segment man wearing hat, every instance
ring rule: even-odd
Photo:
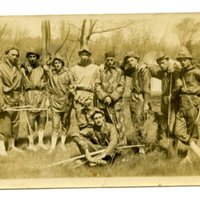
[[[140,59],[138,55],[134,52],[130,52],[125,56],[124,61],[124,71],[125,75],[130,76],[132,80],[131,86],[130,103],[130,109],[132,121],[135,131],[137,142],[141,143],[145,142],[145,136],[143,128],[144,122],[145,122],[146,114],[150,108],[149,105],[150,105],[151,87],[151,75],[149,70],[147,66],[143,67],[139,62]],[[145,154],[144,148],[140,147],[142,148],[139,148],[139,153]]]
[[[200,159],[200,148],[196,144],[199,139],[199,126],[200,106],[199,108],[200,102],[200,69],[193,64],[193,58],[192,56],[186,47],[182,47],[179,51],[176,59],[179,61],[182,67],[180,74],[180,78],[178,83],[180,88],[180,94],[179,98],[180,98],[179,108],[178,112],[176,116],[175,127],[175,134],[178,139],[183,143],[189,146],[188,153],[186,157],[183,162],[187,161],[191,162],[191,149]]]
[[[38,52],[33,49],[32,49],[26,53],[27,62],[23,65],[21,69],[23,73],[24,86],[25,96],[25,105],[32,107],[35,110],[31,111],[26,111],[27,118],[27,122],[29,137],[28,135],[29,140],[29,144],[28,148],[31,150],[35,151],[37,149],[34,145],[34,136],[37,131],[38,131],[38,147],[45,149],[46,149],[46,147],[43,142],[44,131],[46,123],[47,115],[46,109],[47,99],[47,94],[46,90],[47,86],[47,78],[43,69],[42,65],[39,61],[40,55]],[[35,123],[37,123],[37,130],[36,128]]]
[[[15,147],[15,139],[17,138],[19,129],[19,125],[20,115],[18,111],[12,111],[12,107],[16,107],[20,106],[21,93],[22,89],[22,75],[20,70],[18,66],[19,51],[16,47],[12,47],[5,52],[5,59],[1,62],[0,67],[0,156],[4,156],[8,154],[7,153],[5,147],[5,141],[8,141],[8,150],[13,150],[18,152],[22,151]],[[6,109],[11,109],[11,111],[10,111]]]
[[[51,69],[46,65],[43,67],[47,73],[49,81],[50,91],[50,108],[52,112],[52,128],[53,132],[51,141],[51,145],[50,152],[51,152],[55,149],[58,137],[61,136],[61,148],[64,152],[66,150],[65,143],[66,138],[68,131],[70,127],[70,117],[72,108],[73,92],[72,93],[73,88],[72,79],[69,71],[65,66],[65,62],[63,58],[58,54],[53,58],[52,64],[53,68]]]
[[[156,63],[155,60],[152,64],[148,65],[151,73],[151,76],[157,78],[161,80],[161,93],[162,91],[161,100],[161,111],[162,115],[160,116],[159,117],[159,125],[158,129],[159,131],[158,140],[160,141],[160,145],[164,145],[165,146],[171,144],[164,139],[174,138],[173,132],[175,119],[175,114],[177,113],[179,100],[178,95],[178,89],[176,86],[175,81],[177,78],[181,67],[179,62],[175,61],[170,58],[162,51],[159,52],[157,52]],[[170,150],[171,150],[173,150],[168,147],[166,147]],[[172,151],[170,152],[167,153],[173,153]],[[170,108],[169,106],[170,103]],[[167,126],[168,123],[168,128]]]
[[[88,131],[84,132],[80,131],[79,133],[73,135],[73,139],[77,144],[80,149],[81,152],[85,153],[86,157],[86,158],[91,166],[94,165],[105,165],[108,161],[114,157],[116,148],[118,143],[118,134],[116,129],[114,125],[111,124],[106,122],[105,119],[104,112],[98,108],[94,108],[92,114],[91,112],[91,117],[94,123],[92,129],[88,129]],[[98,155],[94,157],[90,156],[90,152],[100,150],[100,149],[104,149],[104,151]]]
[[[119,144],[122,145],[126,144],[126,140],[124,123],[123,102],[123,95],[125,87],[125,80],[123,72],[120,68],[115,65],[115,53],[112,51],[105,53],[105,64],[101,65],[100,68],[100,82],[96,85],[97,107],[103,109],[106,115],[106,120],[109,121],[115,125],[118,131],[119,137]]]
[[[94,106],[94,93],[95,85],[99,80],[99,68],[97,65],[93,64],[90,57],[91,57],[91,53],[87,46],[83,46],[79,52],[78,53],[80,57],[80,61],[77,65],[73,66],[71,70],[72,74],[73,80],[75,83],[75,92],[76,94],[74,100],[74,105],[76,116],[77,123],[80,130],[81,130],[88,127],[92,125],[92,121],[90,117],[90,113]]]

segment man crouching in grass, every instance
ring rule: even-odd
[[[79,148],[81,152],[85,153],[86,158],[88,161],[90,166],[101,165],[106,165],[108,161],[113,159],[115,154],[115,150],[117,146],[118,142],[118,134],[116,129],[115,126],[105,121],[104,112],[98,108],[94,108],[94,110],[91,115],[91,117],[94,123],[92,127],[90,128],[84,129],[84,133],[82,130],[78,133],[73,135],[73,140],[75,141]],[[94,157],[90,156],[90,152],[100,150],[100,149],[104,149],[104,151],[98,155]]]

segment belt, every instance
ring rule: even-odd
[[[78,90],[82,91],[80,90],[89,92],[93,93],[94,91],[91,89],[85,88],[81,86],[79,86],[75,89]]]
[[[187,93],[181,93],[180,96],[188,96],[186,95],[192,96],[196,96],[200,97],[200,94]]]
[[[4,91],[4,94],[8,94],[19,93],[22,91],[18,90],[12,90],[10,91]]]
[[[25,91],[43,91],[43,89],[25,89]]]

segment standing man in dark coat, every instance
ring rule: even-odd
[[[105,64],[101,65],[100,68],[100,82],[96,85],[97,107],[103,109],[106,114],[106,119],[115,125],[117,130],[118,130],[119,140],[119,145],[123,145],[127,143],[126,140],[124,123],[124,116],[123,99],[123,95],[125,88],[125,80],[123,72],[120,68],[116,66],[115,61],[115,53],[111,51],[106,53],[105,54]]]

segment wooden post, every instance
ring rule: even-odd
[[[41,22],[43,23],[41,25],[42,39],[42,60],[43,64],[46,64],[48,59],[49,50],[51,41],[50,25],[50,21],[49,20],[45,20]]]

